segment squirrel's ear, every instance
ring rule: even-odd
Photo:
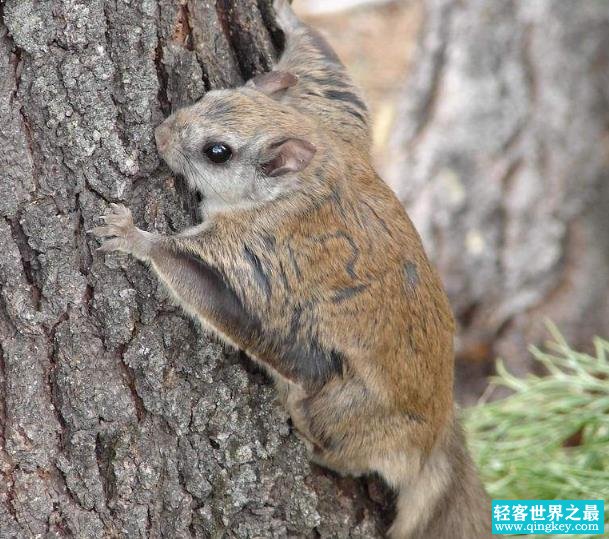
[[[298,81],[298,77],[289,72],[281,71],[272,71],[253,77],[246,85],[262,92],[268,95],[272,95],[285,90],[296,85]]]
[[[274,177],[280,176],[292,172],[299,172],[305,169],[309,164],[313,158],[317,150],[315,146],[307,141],[295,138],[287,138],[270,145],[262,159],[262,170],[267,176]]]

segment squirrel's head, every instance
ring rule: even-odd
[[[316,153],[316,125],[292,108],[282,104],[279,98],[286,89],[296,83],[296,78],[285,72],[271,72],[254,79],[240,89],[210,91],[196,104],[179,110],[163,122],[156,130],[156,140],[159,153],[174,172],[184,175],[191,187],[201,193],[208,211],[259,205],[299,187],[301,174],[310,164]]]

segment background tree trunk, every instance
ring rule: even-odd
[[[101,256],[93,252],[98,245],[86,232],[111,201],[124,201],[133,209],[138,225],[166,233],[185,228],[192,220],[176,198],[174,180],[158,160],[152,130],[172,109],[201,97],[207,89],[237,84],[268,67],[281,41],[267,0],[181,0],[7,0],[0,4],[0,424],[0,537],[348,537],[378,537],[380,506],[369,498],[367,484],[337,479],[309,466],[303,447],[289,431],[285,416],[275,404],[273,390],[259,373],[246,371],[239,354],[228,354],[170,303],[154,277],[141,265],[121,255]],[[382,492],[372,497],[383,503]]]
[[[603,0],[587,0],[575,3],[558,0],[426,0],[426,18],[414,67],[410,74],[390,151],[389,181],[404,202],[441,272],[462,328],[457,352],[466,370],[462,381],[484,383],[484,377],[471,377],[472,370],[487,374],[496,355],[503,356],[512,370],[521,373],[531,368],[526,347],[545,338],[544,317],[553,318],[575,348],[589,346],[592,335],[609,335],[609,54],[609,5]]]

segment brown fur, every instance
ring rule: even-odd
[[[168,238],[136,230],[128,210],[118,205],[95,232],[99,237],[112,237],[100,249],[126,251],[147,262],[188,312],[267,368],[275,380],[282,401],[317,462],[346,474],[380,473],[399,493],[398,515],[390,533],[393,538],[473,539],[490,537],[490,505],[468,455],[453,413],[453,321],[446,295],[426,257],[418,235],[399,202],[370,166],[368,112],[348,75],[323,38],[298,22],[285,2],[275,2],[287,33],[287,47],[274,75],[264,77],[243,88],[210,94],[195,105],[172,116],[157,132],[160,150],[174,169],[189,175],[193,188],[205,189],[207,184],[221,197],[209,209],[210,218],[202,225]],[[235,148],[230,164],[211,167],[201,155],[201,146],[221,136]]]

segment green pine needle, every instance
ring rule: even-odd
[[[502,400],[475,406],[464,412],[469,443],[491,497],[497,499],[604,499],[607,507],[609,500],[609,340],[595,339],[595,356],[573,351],[554,326],[549,327],[554,340],[545,352],[533,347],[532,354],[550,374],[542,377],[531,375],[523,379],[512,376],[500,360],[497,366],[498,375],[492,383],[511,389],[515,394]],[[609,537],[609,522],[605,523],[605,537]],[[581,535],[577,537],[597,538],[602,536]],[[544,535],[538,537],[566,537]]]

